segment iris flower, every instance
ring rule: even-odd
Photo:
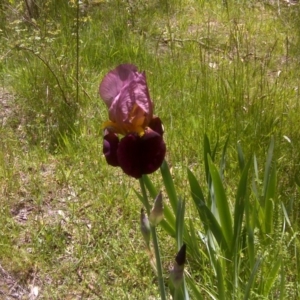
[[[157,170],[161,165],[164,159],[166,148],[163,138],[163,129],[161,120],[157,117],[153,115],[153,103],[150,98],[146,80],[145,72],[139,73],[136,66],[131,64],[122,64],[117,67],[106,75],[100,84],[99,91],[101,97],[107,106],[109,111],[109,120],[103,124],[104,134],[103,152],[105,156],[107,163],[113,166],[121,167],[126,174],[139,179],[143,174],[149,174]]]

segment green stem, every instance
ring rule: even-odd
[[[156,228],[150,225],[151,229],[151,234],[154,248],[156,263],[158,280],[159,284],[161,299],[163,300],[167,300],[166,295],[164,282],[163,277],[162,266],[160,256],[160,252],[159,248],[158,239],[156,231]],[[139,179],[140,184],[142,193],[148,216],[149,216],[150,211],[151,207],[149,203],[145,186],[144,182],[143,177]]]

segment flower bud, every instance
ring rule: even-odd
[[[186,246],[184,243],[176,256],[173,268],[171,271],[170,277],[175,288],[177,289],[181,284],[183,280],[184,271],[184,267],[186,256]]]
[[[163,219],[164,215],[164,211],[162,195],[161,190],[154,201],[154,205],[150,213],[149,220],[152,226],[157,226]]]
[[[150,247],[150,234],[151,236],[150,226],[148,218],[145,213],[143,208],[141,209],[140,222],[140,226],[141,232],[145,241],[146,245],[149,250]]]

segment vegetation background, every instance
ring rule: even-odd
[[[240,175],[236,146],[241,146],[246,158],[254,154],[258,164],[257,174],[262,172],[271,136],[275,141],[274,159],[277,169],[276,195],[279,202],[275,204],[273,243],[257,243],[261,253],[270,253],[268,261],[276,261],[279,255],[284,263],[272,289],[264,296],[252,293],[250,299],[299,299],[300,258],[298,237],[299,191],[300,127],[299,117],[300,113],[300,9],[298,1],[274,1],[136,0],[77,1],[53,0],[5,0],[0,2],[0,248],[0,299],[158,299],[157,283],[139,229],[139,215],[141,206],[133,190],[139,183],[125,176],[120,170],[108,166],[102,155],[102,124],[107,118],[107,111],[98,94],[98,85],[105,74],[120,63],[133,63],[146,72],[151,96],[155,104],[156,113],[163,120],[168,151],[167,158],[177,191],[186,201],[186,220],[193,223],[201,231],[188,186],[186,168],[190,168],[201,183],[205,181],[205,167],[203,162],[204,134],[208,136],[213,144],[219,141],[216,153],[216,163],[222,156],[222,147],[229,136],[223,182],[229,200],[233,203]],[[217,299],[212,291],[216,285],[212,269],[204,254],[201,263],[188,254],[188,270],[206,299]],[[176,255],[176,243],[161,230],[161,241],[165,273]],[[154,173],[151,178],[159,190],[163,187],[160,176]],[[275,286],[285,274],[284,293],[279,293]],[[248,281],[247,274],[240,274],[240,281]],[[199,241],[199,250],[204,252],[204,247]],[[256,180],[258,186],[263,183]]]

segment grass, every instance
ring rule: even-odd
[[[236,146],[240,144],[246,159],[255,153],[258,168],[256,177],[251,163],[251,172],[260,194],[264,185],[263,178],[264,166],[271,137],[275,140],[274,155],[277,177],[276,196],[285,205],[287,220],[278,201],[273,214],[274,247],[267,243],[257,245],[258,250],[266,259],[258,263],[261,267],[253,281],[264,291],[259,295],[252,292],[251,299],[280,299],[272,288],[263,287],[264,275],[273,270],[276,256],[279,252],[284,262],[278,274],[285,274],[285,295],[294,299],[298,297],[299,264],[297,219],[299,214],[298,193],[294,178],[299,178],[300,129],[299,76],[299,5],[288,6],[282,1],[206,1],[93,1],[78,8],[75,1],[38,1],[39,13],[37,20],[30,20],[20,0],[0,4],[0,85],[4,88],[0,94],[11,93],[8,103],[1,96],[0,131],[0,242],[0,265],[23,289],[30,291],[30,286],[39,286],[40,299],[156,299],[158,295],[157,282],[149,264],[139,229],[140,204],[133,190],[139,188],[138,182],[125,176],[120,170],[109,167],[102,156],[102,124],[107,118],[107,110],[98,95],[98,85],[106,72],[123,62],[133,63],[146,72],[151,95],[155,103],[155,112],[164,121],[166,142],[168,149],[167,158],[178,194],[186,200],[186,220],[193,223],[197,230],[203,230],[189,192],[186,166],[191,169],[203,188],[206,176],[203,155],[205,146],[203,137],[205,132],[213,145],[219,140],[215,160],[216,165],[222,158],[222,147],[229,136],[223,184],[232,214],[240,175]],[[188,267],[201,291],[208,290],[212,293],[217,281],[211,277],[212,269],[204,245],[200,245],[199,254],[188,256]],[[177,251],[177,243],[160,230],[165,274]],[[159,173],[150,176],[158,190],[163,188]],[[249,272],[240,275],[244,285],[249,279]],[[8,277],[3,276],[3,282],[7,285]],[[281,283],[279,275],[274,282]]]

